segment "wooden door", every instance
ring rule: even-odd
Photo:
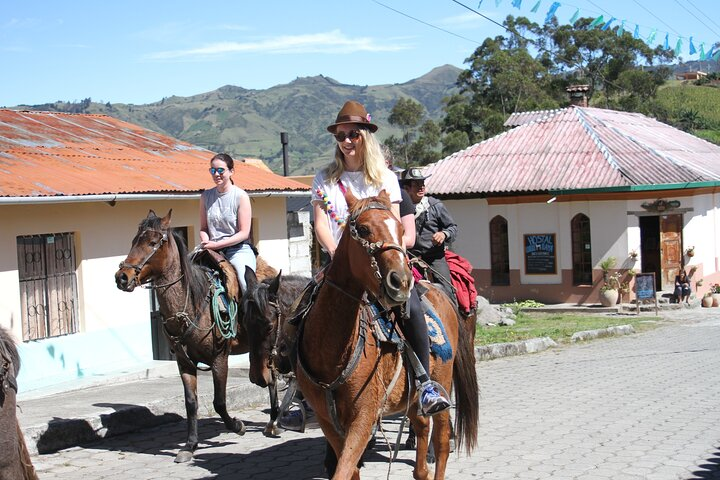
[[[661,287],[663,291],[674,291],[674,279],[682,265],[682,215],[677,214],[671,215],[664,215],[660,217],[661,268]]]

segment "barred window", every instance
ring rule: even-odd
[[[510,285],[509,253],[508,234],[508,224],[506,219],[501,216],[495,216],[490,223],[490,242],[491,264],[491,285],[503,286]]]
[[[76,277],[76,263],[73,233],[57,233],[17,237],[17,248],[23,337],[24,341],[53,337],[78,332],[77,282]]]
[[[590,220],[585,214],[578,214],[571,220],[572,250],[573,285],[588,285],[592,284],[592,260],[591,247]]]

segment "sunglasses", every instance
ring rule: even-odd
[[[359,130],[355,129],[348,132],[350,133],[340,132],[333,135],[338,142],[344,142],[347,137],[353,142],[357,142],[361,135]]]
[[[212,167],[208,169],[212,176],[213,175],[218,174],[223,175],[226,170],[226,168],[220,167],[218,168]]]

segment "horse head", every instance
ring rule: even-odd
[[[407,301],[414,281],[402,243],[402,224],[392,211],[389,195],[383,189],[377,196],[359,200],[348,190],[344,195],[350,211],[345,232],[338,248],[342,245],[346,248],[349,271],[365,288],[370,293],[387,307],[397,306]]]
[[[157,216],[153,210],[149,210],[148,216],[140,223],[137,233],[133,239],[131,249],[124,261],[120,263],[119,268],[115,275],[116,284],[119,289],[130,292],[136,287],[153,280],[163,271],[164,259],[164,247],[169,239],[168,231],[170,224],[172,208],[167,215],[161,218]]]
[[[259,282],[254,271],[246,265],[245,278],[247,287],[242,297],[242,307],[244,327],[248,337],[250,364],[249,378],[251,382],[261,387],[265,387],[272,382],[272,373],[270,369],[270,356],[274,340],[279,311],[275,302],[280,282],[281,273],[267,282]]]

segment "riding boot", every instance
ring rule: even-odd
[[[421,414],[427,416],[436,414],[450,407],[450,403],[446,398],[447,393],[441,394],[438,389],[445,391],[439,384],[430,380],[429,373],[429,337],[421,302],[416,291],[412,289],[405,311],[406,317],[400,322],[407,344],[406,350],[415,374],[419,395],[420,410]]]

